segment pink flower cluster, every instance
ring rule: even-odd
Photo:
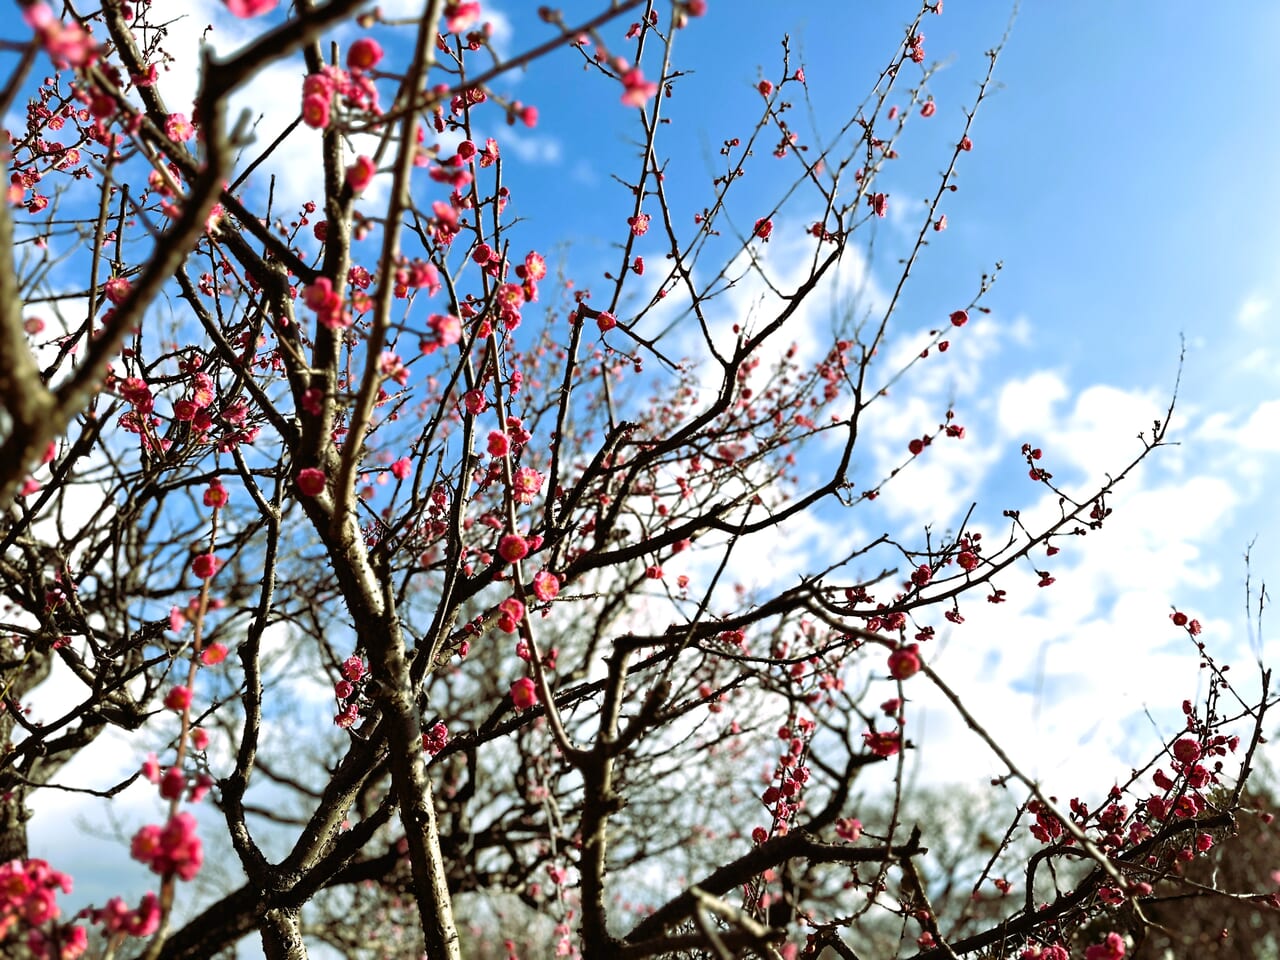
[[[528,555],[530,551],[530,545],[528,539],[517,533],[503,535],[499,542],[498,551],[503,560],[510,563],[514,563]]]
[[[351,166],[347,167],[345,179],[353,194],[358,195],[364,192],[371,183],[376,170],[374,162],[368,156],[360,155]]]
[[[119,305],[127,298],[131,285],[128,279],[124,277],[113,277],[105,282],[103,286],[103,292],[105,296],[112,304]]]
[[[334,719],[335,725],[343,729],[351,728],[360,717],[360,685],[367,672],[365,664],[359,656],[350,656],[340,666],[341,679],[335,683],[335,696],[339,702],[339,710]]]
[[[321,324],[329,329],[334,330],[349,327],[352,321],[350,313],[346,310],[341,294],[333,288],[333,284],[329,277],[320,276],[312,283],[303,289],[302,298],[305,304],[315,312]]]
[[[643,108],[652,97],[656,95],[659,89],[659,83],[647,81],[639,66],[632,66],[622,70],[620,78],[625,89],[620,101],[625,105],[639,108]]]
[[[1118,933],[1110,932],[1101,944],[1089,946],[1086,950],[1086,960],[1122,960],[1126,952],[1126,946],[1123,938]]]
[[[521,322],[523,304],[537,299],[536,285],[530,280],[522,284],[510,283],[501,284],[493,298],[501,322],[507,330],[515,330]]]
[[[193,375],[190,395],[175,402],[173,412],[175,420],[191,423],[200,433],[209,429],[213,423],[212,417],[206,414],[202,416],[202,412],[209,408],[215,398],[214,383],[209,374],[198,372]]]
[[[779,727],[777,737],[788,745],[780,757],[767,786],[761,796],[761,801],[772,815],[771,831],[759,826],[754,829],[752,835],[754,843],[762,843],[770,836],[781,836],[787,834],[795,815],[802,806],[802,793],[811,775],[808,767],[802,763],[815,727],[814,722],[799,716],[792,724]],[[711,691],[707,689],[704,696]]]
[[[458,34],[465,31],[479,21],[481,14],[481,4],[472,0],[450,0],[446,4],[443,13],[447,32]]]
[[[1031,944],[1019,954],[1020,960],[1070,960],[1070,956],[1066,948],[1058,944]]]
[[[516,501],[522,504],[530,504],[540,491],[545,479],[544,475],[532,467],[521,467],[516,472],[513,479],[513,494]]]
[[[44,2],[38,2],[24,8],[22,12],[23,20],[36,32],[46,53],[58,67],[89,67],[97,58],[97,47],[90,35],[77,23],[66,24],[56,18],[51,9]]]
[[[203,864],[203,846],[196,832],[196,820],[191,814],[183,812],[173,815],[165,826],[151,825],[144,826],[133,837],[131,845],[131,857],[149,866],[152,871],[162,876],[174,875],[185,881],[193,880]]]
[[[1061,820],[1047,807],[1038,800],[1032,800],[1028,805],[1027,810],[1036,817],[1036,823],[1030,827],[1031,834],[1042,843],[1050,843],[1062,836],[1065,832],[1065,828]]]
[[[321,469],[312,467],[300,470],[297,475],[296,481],[299,492],[305,496],[312,497],[320,495],[326,489],[327,479],[325,472]]]
[[[195,127],[184,113],[173,113],[167,118],[165,126],[166,135],[176,142],[184,142],[190,140],[195,134]]]
[[[916,63],[922,63],[926,56],[923,45],[925,39],[924,34],[912,34],[908,41],[908,53],[911,60]]]
[[[552,600],[559,594],[560,584],[558,577],[549,571],[543,570],[535,575],[533,581],[533,592],[540,601],[547,602]]]
[[[431,314],[428,320],[429,337],[424,337],[420,342],[420,350],[424,355],[428,355],[441,348],[446,348],[457,344],[461,339],[463,330],[460,318],[451,314]]]
[[[135,413],[143,415],[150,414],[154,408],[154,399],[147,384],[139,377],[130,377],[118,382],[117,389],[120,394],[131,406]]]
[[[1094,815],[1078,797],[1070,801],[1070,818],[1078,828],[1096,832],[1092,841],[1107,853],[1138,845],[1152,838],[1165,821],[1191,821],[1200,815],[1208,802],[1203,791],[1219,782],[1217,774],[1200,763],[1210,757],[1222,757],[1238,748],[1240,739],[1222,734],[1193,733],[1176,740],[1170,747],[1173,760],[1173,777],[1158,768],[1153,775],[1154,784],[1162,793],[1151,795],[1133,810],[1119,803],[1121,792],[1118,787],[1112,787],[1110,803]],[[1028,804],[1028,810],[1036,819],[1029,832],[1042,843],[1074,844],[1074,836],[1068,834],[1067,827],[1055,812],[1037,800]],[[1214,838],[1209,833],[1198,833],[1180,848],[1167,851],[1173,867],[1204,854],[1214,847]],[[1150,883],[1134,883],[1127,889],[1104,887],[1097,892],[1101,901],[1112,906],[1122,904],[1128,897],[1150,895]],[[1124,955],[1124,942],[1109,936],[1105,942],[1089,949],[1088,956],[1099,960],[1116,960]],[[1202,727],[1189,700],[1182,703],[1189,731],[1197,731]],[[1023,952],[1022,957],[1057,956],[1035,952]],[[1157,865],[1157,857],[1151,856],[1147,862]]]
[[[356,40],[349,49],[347,57],[348,67],[353,73],[357,73],[374,69],[383,57],[384,51],[378,42],[368,37],[363,37]]]
[[[161,919],[161,908],[157,896],[151,891],[144,895],[137,909],[130,909],[121,897],[114,897],[102,908],[91,908],[86,914],[93,922],[102,924],[107,935],[122,934],[141,938],[151,936],[159,927]]]
[[[268,12],[277,6],[279,0],[227,0],[227,6],[230,13],[241,18],[252,18]]]
[[[529,709],[536,705],[539,701],[535,682],[530,678],[526,677],[519,679],[512,683],[510,693],[513,703],[517,710],[522,711]]]
[[[901,732],[896,731],[881,732],[871,731],[863,734],[864,745],[875,757],[886,758],[896,755],[901,750]]]
[[[429,730],[424,733],[422,739],[424,752],[433,757],[447,746],[449,738],[447,726],[442,722],[436,721]]]
[[[404,263],[396,270],[394,294],[399,298],[407,298],[411,289],[426,288],[429,295],[434,296],[442,287],[438,269],[432,263],[417,259]]]
[[[221,480],[215,477],[210,483],[203,496],[203,502],[205,506],[218,510],[225,506],[229,500],[229,495]]]
[[[211,579],[221,566],[221,561],[215,554],[202,554],[195,557],[192,562],[191,568],[196,577],[203,580]]]
[[[88,947],[88,937],[84,926],[71,925],[59,929],[55,937],[49,937],[40,929],[30,929],[27,938],[27,947],[30,955],[40,960],[47,958],[57,958],[57,960],[76,960],[84,955]]]
[[[498,621],[498,628],[506,633],[516,633],[519,625],[525,614],[525,604],[514,596],[505,599],[499,606],[500,615]]]
[[[860,820],[853,818],[841,818],[836,820],[835,825],[835,831],[838,837],[851,843],[856,842],[862,837],[863,826]]]
[[[348,72],[333,66],[327,66],[321,71],[307,75],[303,83],[301,111],[303,122],[314,129],[325,129],[330,125],[335,98],[351,109],[378,113],[377,90],[372,77],[361,64],[367,63],[376,64],[381,57],[381,48],[370,40],[362,45],[360,40],[353,47],[348,62],[353,68]]]
[[[169,615],[169,630],[176,633],[181,631],[188,621],[194,621],[198,615],[200,607],[200,598],[198,594],[189,599],[185,607],[172,606]],[[206,610],[213,610],[222,609],[225,605],[225,599],[217,597],[211,597],[207,599]],[[225,656],[225,646],[216,643],[205,649],[222,648]]]
[[[71,877],[51,868],[47,862],[39,859],[15,860],[0,865],[0,941],[20,923],[34,928],[56,919],[60,911],[56,902],[57,890],[70,894],[72,887]]]
[[[908,679],[916,674],[921,669],[922,663],[918,650],[919,644],[912,643],[893,650],[888,657],[888,666],[890,674],[894,679],[901,680]]]

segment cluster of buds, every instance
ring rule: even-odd
[[[761,801],[772,815],[773,823],[770,831],[758,825],[752,832],[752,840],[759,845],[771,836],[781,836],[788,833],[792,820],[803,806],[802,795],[804,787],[810,777],[810,769],[802,762],[815,727],[815,723],[800,716],[791,725],[780,727],[777,736],[787,744],[787,749],[780,757],[769,779],[770,783],[761,796]]]

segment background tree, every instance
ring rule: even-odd
[[[876,954],[1060,956],[1084,930],[1089,960],[1123,954],[1122,933],[1150,928],[1157,886],[1188,890],[1183,862],[1212,855],[1240,809],[1269,694],[1242,700],[1200,642],[1198,621],[1174,613],[1213,681],[1150,765],[1100,799],[1048,797],[927,661],[938,632],[962,625],[966,606],[1052,586],[1058,544],[1107,526],[1112,490],[1165,441],[1172,410],[1145,431],[1131,461],[1082,491],[1054,481],[1052,448],[1022,447],[1029,479],[1058,499],[1058,516],[1034,525],[1009,507],[1002,534],[966,520],[956,530],[823,544],[800,581],[754,591],[726,582],[730,561],[821,510],[871,513],[881,492],[934,445],[965,441],[959,413],[939,409],[934,430],[900,439],[901,464],[884,476],[855,482],[855,457],[886,396],[970,330],[995,271],[940,316],[923,350],[901,364],[887,359],[906,284],[929,242],[946,228],[944,206],[992,75],[980,84],[884,305],[839,312],[821,343],[795,342],[800,308],[831,291],[845,261],[891,208],[879,178],[911,124],[934,116],[922,25],[942,4],[923,3],[838,136],[805,138],[792,121],[807,84],[790,51],[759,85],[760,119],[745,137],[725,141],[702,204],[679,210],[666,191],[679,159],[663,154],[664,112],[684,84],[676,42],[706,11],[704,2],[623,0],[573,19],[546,8],[542,32],[513,55],[496,50],[480,3],[430,0],[404,20],[349,2],[228,2],[260,29],[238,49],[204,48],[193,112],[165,99],[169,12],[110,0],[93,12],[26,4],[2,103],[28,98],[24,127],[10,131],[10,197],[0,220],[1,559],[10,650],[4,665],[0,943],[36,956],[77,956],[94,927],[105,955],[213,957],[255,931],[267,957],[297,957],[322,942],[349,956],[494,954],[506,931],[528,928],[559,956]],[[515,100],[498,81],[550,58],[575,58],[628,109],[638,147],[634,168],[616,173],[625,202],[611,270],[588,288],[513,216],[501,124],[536,125],[538,108]],[[102,905],[74,923],[55,910],[61,868],[30,856],[25,820],[66,763],[108,733],[134,745],[141,773],[117,784],[71,787],[110,798],[141,776],[157,786],[164,813],[131,836],[130,854],[160,877],[158,893]],[[1012,799],[1004,833],[975,839],[981,857],[930,860],[933,825],[905,817],[912,685],[936,687],[1006,767],[995,786]],[[234,92],[282,63],[296,73],[299,118],[285,136],[265,141],[227,110]],[[791,210],[818,209],[800,270],[777,270],[762,253]],[[289,176],[316,175],[314,200],[282,210],[270,171],[298,142],[314,148]],[[891,806],[873,823],[852,816],[860,770],[893,766]],[[333,726],[301,736],[289,720],[317,683],[333,693]],[[791,184],[772,208],[741,191],[746,172],[770,162]],[[44,683],[64,683],[65,711],[42,723],[27,719],[22,702]],[[946,873],[974,865],[973,891],[1006,895],[951,911]],[[177,912],[182,885],[207,873],[214,849],[227,885]],[[750,315],[724,318],[721,304],[748,282],[770,291]],[[741,775],[766,761],[765,783]]]

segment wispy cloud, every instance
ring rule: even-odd
[[[514,154],[517,159],[527,164],[540,165],[558,165],[563,157],[562,141],[553,136],[520,132],[510,127],[499,135],[501,146],[504,151]]]
[[[1270,299],[1257,293],[1248,296],[1241,304],[1235,316],[1236,324],[1242,329],[1249,332],[1257,332],[1262,330],[1272,311],[1272,303]]]

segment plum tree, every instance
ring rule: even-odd
[[[673,194],[678,163],[663,152],[667,113],[691,81],[677,59],[680,37],[717,16],[703,0],[614,0],[573,18],[546,7],[504,47],[482,3],[428,0],[402,15],[349,0],[231,0],[201,54],[191,106],[168,93],[192,69],[164,5],[105,0],[99,8],[22,2],[1,100],[10,119],[8,202],[0,206],[0,572],[4,591],[0,781],[0,945],[33,956],[215,957],[256,931],[266,957],[300,957],[323,944],[346,956],[779,956],[1060,957],[1087,930],[1086,957],[1120,957],[1158,887],[1213,895],[1212,877],[1190,884],[1183,863],[1212,858],[1239,815],[1268,697],[1226,708],[1233,691],[1186,614],[1173,618],[1213,677],[1204,703],[1184,705],[1185,728],[1152,748],[1157,762],[1097,801],[1048,797],[929,662],[938,632],[960,628],[966,606],[1052,586],[1058,544],[1107,525],[1111,491],[1166,440],[1168,415],[1095,487],[1069,490],[1052,477],[1052,446],[1021,448],[1033,490],[1057,498],[1058,515],[1038,526],[1007,509],[1003,535],[970,521],[916,538],[824,536],[793,583],[735,584],[731,565],[747,555],[757,567],[805,517],[873,516],[881,493],[940,445],[965,442],[959,414],[942,408],[932,429],[897,439],[897,465],[870,479],[854,469],[886,396],[976,328],[994,270],[929,322],[922,350],[891,360],[911,271],[946,226],[945,206],[993,74],[977,89],[883,299],[818,327],[810,317],[894,203],[881,179],[912,125],[934,116],[922,26],[943,4],[921,3],[837,137],[806,138],[792,120],[808,84],[790,50],[753,92],[760,116],[745,136],[725,140],[698,202]],[[545,226],[520,220],[518,129],[536,126],[540,110],[582,110],[582,130],[628,123],[639,148],[620,185],[607,263],[588,287]],[[912,685],[936,688],[1003,765],[1004,832],[966,838],[954,822],[907,824],[903,803]],[[144,790],[154,814],[119,851],[155,873],[160,887],[65,916],[57,896],[81,864],[47,864],[27,842],[30,813],[55,786],[106,799]],[[514,96],[513,72],[575,61],[610,103],[525,104]],[[55,782],[74,759],[107,743],[132,751],[123,780]],[[868,767],[888,769],[892,801],[878,818],[853,816],[854,781]],[[276,134],[231,111],[242,91],[289,102],[290,122]],[[959,863],[970,869],[973,897],[940,910],[938,880]],[[931,861],[930,832],[958,830],[977,857]],[[57,689],[57,714],[33,719],[25,705],[40,690]],[[775,203],[741,187],[747,171],[782,185]],[[785,266],[768,256],[785,230],[801,238]],[[761,291],[748,315],[735,313],[737,291]],[[220,885],[192,891],[216,862]],[[767,783],[744,772],[768,758]]]

